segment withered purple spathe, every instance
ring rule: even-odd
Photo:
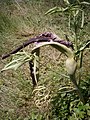
[[[24,48],[30,44],[33,43],[47,42],[54,41],[52,42],[57,42],[64,45],[73,49],[73,45],[70,41],[66,41],[61,39],[55,34],[54,34],[51,32],[47,32],[43,33],[33,38],[31,38],[23,43],[23,44],[19,46],[15,49],[10,52],[10,53],[2,55],[2,59],[4,59],[8,57],[12,54],[14,54],[21,50],[23,48]]]

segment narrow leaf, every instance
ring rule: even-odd
[[[82,4],[90,5],[90,2],[84,2],[86,1],[79,3]]]
[[[82,11],[82,17],[81,28],[83,28],[84,24],[84,11]]]
[[[52,12],[55,12],[58,8],[59,7],[54,7],[50,9],[44,14],[48,15],[46,14],[52,14]]]
[[[11,62],[6,65],[5,66],[1,71],[1,72],[9,69],[14,69],[15,70],[19,67],[25,63],[29,61],[34,57],[31,55],[26,54],[26,52],[20,52],[16,54]]]
[[[60,7],[55,7],[49,10],[45,13],[46,15],[49,14],[58,13],[63,12],[67,12],[69,8],[69,7],[64,8]]]

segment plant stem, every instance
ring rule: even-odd
[[[80,89],[78,85],[77,84],[75,77],[75,74],[71,75],[70,74],[70,79],[73,83],[77,91],[77,95],[78,94],[81,101],[85,104],[85,101]]]
[[[77,52],[78,48],[78,39],[77,38],[78,34],[77,36],[78,31],[77,20],[75,15],[73,19],[74,24],[74,28],[75,38],[75,49]]]
[[[40,48],[39,48],[33,53],[34,55],[34,59],[30,61],[29,62],[30,71],[33,85],[33,88],[36,86],[39,79],[39,60]]]
[[[79,78],[78,85],[80,85],[81,75],[82,68],[81,70],[82,66],[83,55],[83,51],[81,51],[80,53],[80,57],[79,70]]]

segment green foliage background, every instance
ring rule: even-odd
[[[84,106],[80,101],[73,86],[68,77],[63,60],[64,61],[67,58],[57,51],[48,46],[41,49],[40,64],[40,80],[38,84],[38,88],[34,91],[32,87],[32,82],[30,76],[28,63],[24,65],[16,71],[9,70],[0,74],[0,120],[72,120],[89,120],[90,116],[90,61],[90,51],[86,50],[84,53],[83,64],[81,71],[81,83],[80,83],[84,97],[85,97],[86,103]],[[0,3],[0,56],[5,53],[7,53],[18,46],[18,45],[22,43],[26,40],[37,35],[42,32],[49,31],[53,32],[63,39],[66,39],[64,34],[67,34],[70,40],[74,43],[74,38],[72,34],[72,31],[68,29],[67,17],[58,13],[51,15],[44,15],[50,8],[57,6],[65,6],[62,0],[25,0],[2,0]],[[85,18],[86,22],[86,25],[80,38],[80,43],[84,42],[90,38],[89,31],[90,33],[90,16],[89,11],[90,7],[88,7]],[[8,58],[8,59],[0,62],[0,71],[4,66],[4,65],[13,58]],[[28,46],[30,47],[25,48],[25,51],[30,52],[32,45]],[[77,78],[78,76],[80,71],[77,71]]]

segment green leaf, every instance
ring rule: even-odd
[[[88,2],[84,2],[86,1],[79,3],[82,4],[90,5],[90,3]]]
[[[81,28],[83,28],[84,24],[84,11],[82,11],[82,19],[81,24]]]
[[[64,2],[68,5],[71,3],[67,0],[64,0]]]
[[[75,54],[77,55],[82,51],[84,51],[87,47],[88,46],[90,45],[90,40],[87,42],[77,51],[76,52]]]
[[[50,9],[45,13],[46,15],[49,14],[58,13],[63,12],[67,12],[69,8],[69,7],[64,8],[62,7],[55,7]]]
[[[15,70],[25,63],[31,60],[33,57],[31,54],[29,56],[25,51],[23,52],[19,52],[16,54],[15,55],[12,61],[6,65],[5,66],[1,71],[1,72],[9,69],[14,69]]]

